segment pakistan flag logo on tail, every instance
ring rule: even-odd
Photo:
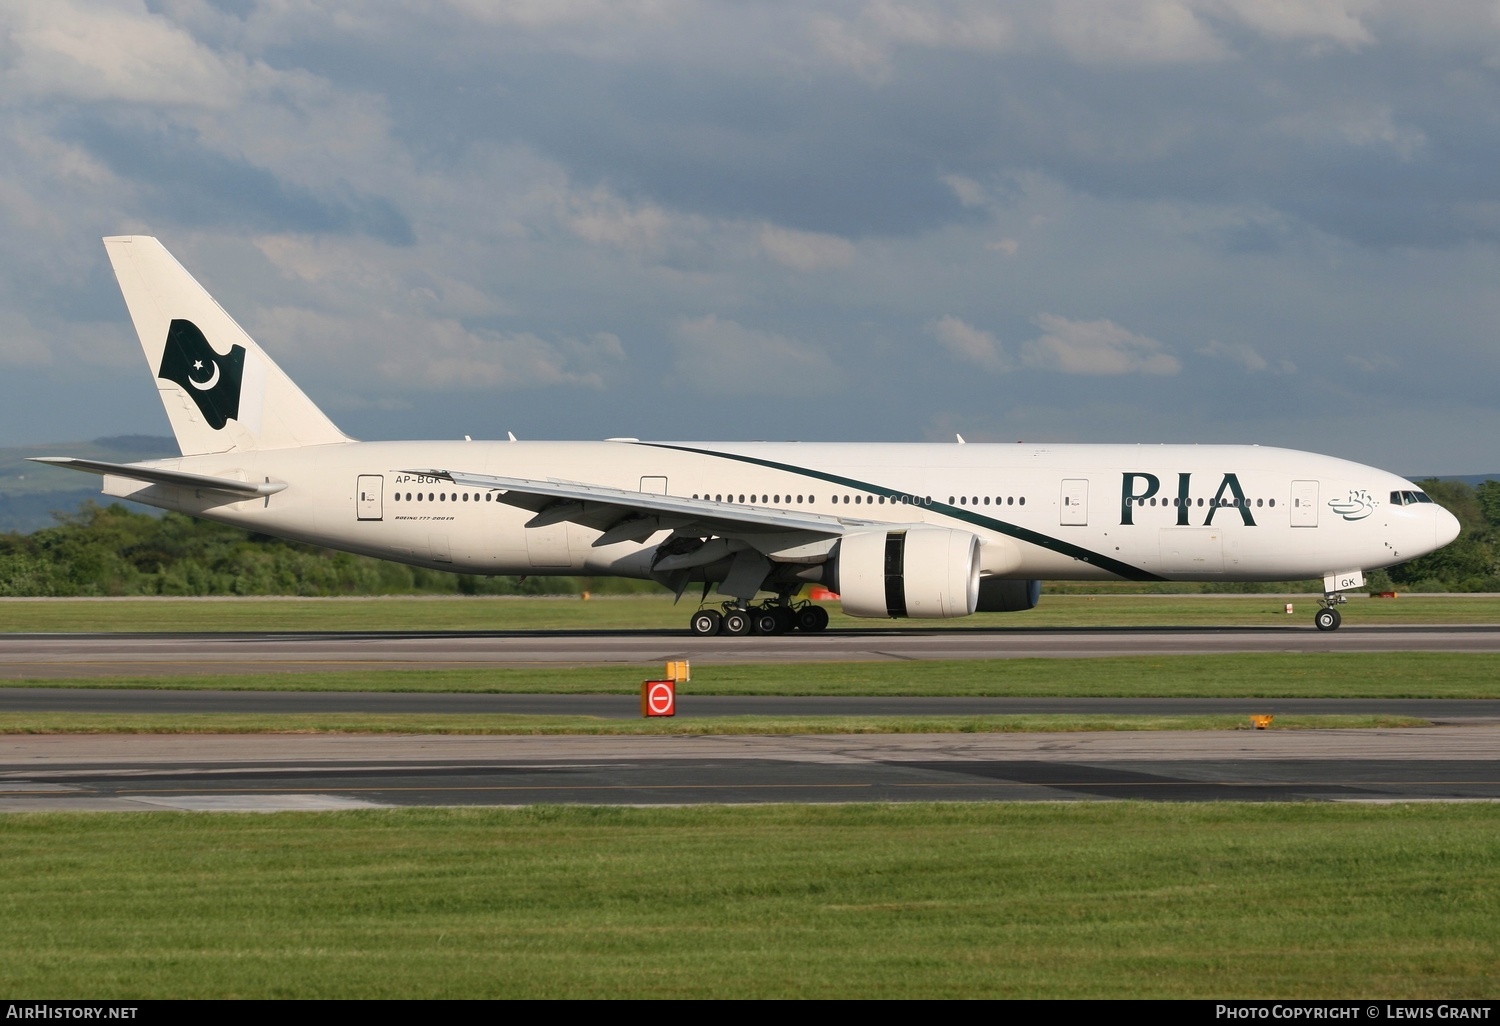
[[[220,355],[213,350],[201,330],[189,320],[173,319],[170,325],[158,377],[178,384],[191,396],[209,425],[215,430],[222,429],[229,419],[238,419],[245,348],[235,344],[227,355]]]

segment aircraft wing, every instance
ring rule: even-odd
[[[256,483],[131,464],[120,464],[66,457],[32,457],[29,461],[101,475],[118,476],[147,483],[169,485],[253,497],[267,496],[283,490],[288,486],[285,482]]]
[[[429,469],[401,472],[450,481],[460,486],[500,490],[499,501],[536,513],[524,526],[537,527],[569,521],[603,531],[595,546],[626,540],[644,540],[661,529],[731,538],[785,532],[837,537],[849,530],[876,525],[881,522],[808,512],[656,494],[561,480],[534,480]]]

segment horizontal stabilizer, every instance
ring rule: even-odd
[[[113,475],[154,484],[170,485],[253,497],[268,496],[284,490],[288,485],[284,482],[255,483],[188,473],[132,464],[120,464],[65,457],[32,457],[29,461],[101,475]]]

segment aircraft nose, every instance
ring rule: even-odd
[[[1449,511],[1439,506],[1435,506],[1434,531],[1434,539],[1436,546],[1440,548],[1448,544],[1458,537],[1461,531],[1461,525],[1457,518]]]

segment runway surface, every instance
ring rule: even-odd
[[[1500,726],[1465,726],[1406,730],[816,736],[487,737],[423,736],[233,735],[22,736],[0,738],[0,811],[87,810],[312,810],[420,805],[514,805],[538,803],[661,805],[712,803],[894,801],[1058,801],[1139,799],[1155,801],[1500,801]]]
[[[1108,715],[1383,713],[1418,716],[1453,725],[1416,730],[802,736],[506,737],[311,735],[169,735],[11,736],[0,738],[0,811],[166,809],[220,810],[327,809],[413,805],[511,805],[554,802],[642,804],[952,800],[1500,800],[1500,701],[1331,699],[1075,699],[696,696],[686,690],[678,716],[953,716],[1061,713]],[[654,669],[665,660],[687,658],[700,665],[1266,652],[1500,651],[1500,626],[1347,627],[1332,634],[1291,626],[1267,628],[973,630],[873,629],[804,636],[699,639],[675,632],[377,632],[369,633],[0,635],[0,676],[13,680],[303,671],[616,665]],[[639,700],[629,695],[514,695],[229,691],[0,687],[0,712],[471,713],[637,717]]]
[[[1442,723],[1500,722],[1500,700],[1420,699],[1182,698],[1069,698],[801,696],[721,696],[692,694],[689,684],[678,700],[677,719],[743,716],[816,717],[1013,716],[1043,714],[1165,716],[1274,714],[1400,715],[1420,717]],[[640,719],[639,697],[634,695],[594,695],[186,690],[0,687],[0,713],[99,713],[376,714],[467,715],[480,713],[543,716],[579,716],[618,719]]]
[[[703,665],[869,661],[948,660],[1265,652],[1500,652],[1500,625],[1414,626],[1346,626],[1331,633],[1300,625],[1262,628],[864,629],[805,635],[696,638],[680,632],[444,632],[145,634],[0,634],[0,678],[35,679],[101,676],[349,670],[650,665],[686,658]]]

